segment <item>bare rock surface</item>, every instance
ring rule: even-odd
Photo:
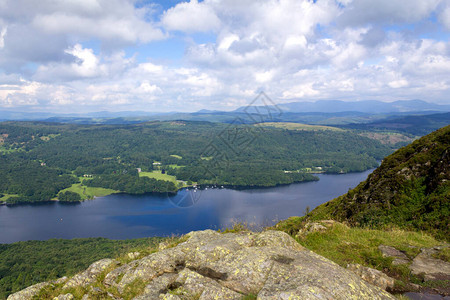
[[[260,233],[245,232],[221,234],[211,230],[188,233],[185,242],[122,265],[112,260],[102,260],[93,264],[85,271],[68,280],[60,294],[67,294],[64,288],[80,286],[87,287],[95,281],[97,290],[99,285],[99,274],[103,273],[104,279],[99,286],[106,292],[116,290],[116,297],[123,297],[128,288],[139,282],[144,287],[134,299],[198,299],[202,300],[217,299],[241,299],[246,295],[257,295],[257,299],[395,299],[392,295],[362,279],[354,273],[300,246],[295,240],[285,233],[278,231],[267,231]]]
[[[90,265],[88,269],[83,272],[76,275],[70,279],[64,286],[64,288],[79,286],[85,287],[93,283],[96,279],[99,274],[113,263],[116,261],[109,259],[103,259]]]
[[[68,293],[66,294],[62,294],[58,296],[53,298],[53,300],[70,300],[74,299],[74,296],[72,294]]]
[[[396,265],[403,264],[408,264],[411,260],[402,252],[393,247],[384,245],[380,245],[378,248],[382,253],[383,257],[393,257],[394,259],[392,263],[392,264]]]
[[[8,300],[26,300],[31,299],[36,295],[38,294],[40,290],[49,285],[51,284],[47,282],[42,282],[44,283],[39,283],[26,288],[26,289],[20,291],[16,293],[10,295],[7,299]]]
[[[442,279],[446,280],[450,280],[450,263],[433,257],[433,253],[434,254],[438,253],[438,250],[432,248],[428,249],[424,248],[425,249],[421,249],[421,253],[415,257],[410,267],[412,273],[418,275],[423,273],[425,281]]]
[[[359,276],[364,280],[368,282],[385,290],[391,290],[394,288],[395,280],[382,272],[378,270],[357,264],[348,264],[347,268]]]

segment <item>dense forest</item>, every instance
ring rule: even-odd
[[[130,193],[173,192],[185,184],[216,184],[240,187],[259,186],[270,186],[317,179],[310,170],[332,173],[342,173],[365,170],[377,166],[377,162],[393,150],[377,141],[361,136],[349,131],[309,131],[262,127],[245,124],[229,124],[201,122],[174,121],[170,122],[152,122],[130,125],[82,125],[35,122],[0,122],[0,179],[0,200],[10,204],[24,202],[46,201],[58,198],[64,201],[78,201],[84,198],[82,192],[78,198],[75,190],[68,191],[64,189],[77,185],[80,190],[88,188],[103,188]],[[140,176],[158,171],[163,177],[151,177]],[[171,181],[163,178],[171,175],[179,181]]]

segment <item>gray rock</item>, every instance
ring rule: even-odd
[[[164,300],[181,300],[181,298],[179,296],[170,294],[163,294],[165,295],[161,295],[160,294],[159,299]]]
[[[242,295],[223,286],[216,280],[202,275],[196,272],[192,271],[188,269],[184,269],[184,270],[180,272],[176,281],[182,285],[179,289],[187,298],[194,298],[198,297],[200,299],[241,299]]]
[[[322,221],[314,222],[310,222],[306,223],[304,227],[298,231],[297,235],[298,237],[309,234],[315,232],[325,231],[326,230],[331,227],[338,222],[337,222],[333,220],[320,220]]]
[[[127,254],[128,258],[133,260],[137,259],[140,255],[140,252],[131,252]]]
[[[164,249],[170,248],[171,242],[169,240],[165,240],[167,241],[160,242],[158,246],[158,248],[161,252],[161,250],[166,250]]]
[[[31,299],[36,295],[45,287],[51,284],[47,282],[42,282],[44,283],[39,283],[26,288],[26,289],[20,291],[16,293],[10,295],[7,299],[8,300],[26,300]]]
[[[65,283],[68,279],[68,277],[66,276],[63,277],[58,279],[51,282],[51,283],[56,284],[60,284]]]
[[[124,272],[122,273],[123,277],[117,285],[118,290],[122,292],[125,286],[131,283],[136,279],[140,279],[146,282],[149,282],[155,278],[164,274],[165,273],[174,273],[185,267],[184,265],[185,254],[176,248],[170,248],[150,255],[141,259],[135,261],[123,267]],[[108,273],[106,277],[108,277]]]
[[[412,273],[416,275],[424,274],[424,279],[427,281],[439,279],[443,279],[450,280],[450,263],[447,262],[440,259],[433,258],[432,255],[437,253],[439,251],[435,249],[421,249],[421,253],[415,257],[410,267]]]
[[[178,276],[177,274],[173,273],[167,273],[156,278],[148,285],[146,286],[143,294],[139,296],[134,298],[134,300],[157,299],[158,299],[160,295],[166,293],[170,287],[175,281]]]
[[[62,294],[58,296],[53,298],[53,300],[70,300],[74,299],[74,296],[70,293],[66,293],[68,294]]]
[[[380,245],[378,248],[382,253],[383,257],[393,257],[394,259],[392,263],[394,265],[404,264],[408,264],[411,260],[402,252],[393,247],[384,245]]]
[[[117,262],[111,259],[102,259],[102,260],[95,262],[89,266],[89,268],[83,272],[78,274],[73,277],[64,285],[63,290],[70,287],[74,287],[78,286],[85,287],[95,282],[97,276],[112,264]]]
[[[312,252],[306,250],[294,253],[290,252],[279,253],[282,256],[290,259],[274,260],[274,264],[265,283],[263,288],[258,292],[258,299],[395,299],[390,294],[376,287],[369,284],[362,280],[353,273],[342,268],[336,264]]]
[[[396,299],[387,292],[366,282],[352,272],[345,269],[325,258],[305,249],[286,233],[278,231],[267,231],[260,233],[245,232],[223,234],[210,230],[198,232],[192,232],[187,235],[188,240],[172,248],[169,248],[123,265],[119,266],[107,274],[103,283],[106,287],[115,286],[120,293],[136,280],[145,282],[146,286],[143,292],[134,299],[198,299],[202,300],[219,299],[242,299],[243,295],[254,294],[261,299]],[[67,282],[65,286],[86,286],[95,281],[98,274],[115,263],[111,260],[102,260],[92,265],[85,271],[75,276]]]
[[[117,282],[120,278],[122,276],[126,273],[136,268],[138,264],[138,261],[134,261],[127,264],[119,267],[108,273],[105,277],[104,282],[103,280],[104,285],[108,286],[118,286],[118,282]]]
[[[368,282],[385,290],[392,290],[396,281],[382,272],[378,270],[362,266],[358,264],[348,264],[347,268],[359,276],[364,280]]]

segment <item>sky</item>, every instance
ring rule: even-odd
[[[172,0],[0,0],[0,109],[27,112],[80,113],[98,111],[140,111],[159,112],[172,111],[189,112],[203,109],[232,110],[248,104],[262,91],[276,103],[328,99],[349,101],[368,100],[388,101],[418,99],[441,104],[450,104],[450,0],[191,0],[187,2]]]

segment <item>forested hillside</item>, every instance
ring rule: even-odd
[[[190,184],[217,184],[235,186],[271,186],[316,179],[310,172],[341,173],[364,170],[377,166],[376,160],[380,160],[390,152],[390,148],[374,140],[346,131],[303,131],[245,125],[239,125],[203,122],[152,122],[133,125],[78,125],[30,122],[0,122],[0,200],[9,203],[47,201],[56,197],[61,190],[60,200],[76,201],[87,197],[93,188],[107,188],[111,191],[123,191],[129,193],[164,192],[175,192],[180,187]],[[165,179],[174,175],[178,181]]]
[[[402,228],[428,231],[440,238],[449,239],[450,232],[450,126],[446,126],[400,149],[384,159],[380,167],[371,174],[368,179],[346,194],[316,208],[308,217],[315,219],[331,218],[361,226],[380,227],[393,224]]]

